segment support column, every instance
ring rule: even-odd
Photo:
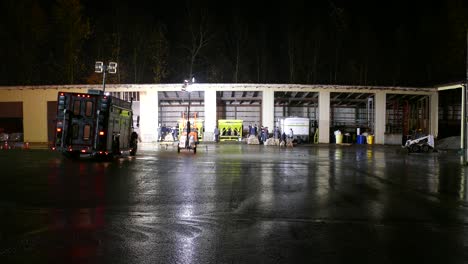
[[[274,91],[271,89],[269,89],[268,88],[263,90],[262,95],[262,123],[261,125],[268,127],[268,131],[273,131],[274,127]]]
[[[438,118],[439,120],[438,114],[438,110],[439,96],[438,92],[436,92],[430,95],[430,124],[429,133],[433,135],[435,139],[436,138],[438,137]]]
[[[158,132],[159,116],[159,105],[158,90],[149,88],[148,90],[140,92],[140,113],[142,114],[140,117],[140,133],[142,141],[148,143],[152,142],[156,142],[158,137],[157,132]]]
[[[330,92],[328,91],[320,91],[319,94],[319,143],[329,143],[330,141],[329,135],[330,131]]]
[[[203,140],[207,142],[212,141],[214,141],[214,130],[217,124],[217,105],[216,90],[214,89],[207,88],[204,92],[204,107],[205,119],[204,123],[205,129],[204,136]]]
[[[384,92],[378,92],[376,93],[375,94],[375,118],[374,129],[375,143],[378,144],[385,144],[385,135],[386,113],[386,93]]]

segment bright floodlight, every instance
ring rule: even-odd
[[[103,62],[101,61],[96,61],[95,66],[95,72],[98,73],[102,73],[103,71]]]
[[[117,63],[115,62],[109,62],[108,71],[110,73],[115,74],[117,71]]]

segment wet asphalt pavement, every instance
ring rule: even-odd
[[[408,155],[400,147],[356,145],[352,146],[318,145],[290,149],[232,144],[199,146],[196,156],[184,150],[178,155],[177,149],[143,145],[136,157],[118,159],[112,162],[71,161],[49,150],[18,150],[0,151],[0,263],[380,263],[468,263],[468,209],[466,167],[461,165],[460,156],[454,152],[444,152]]]

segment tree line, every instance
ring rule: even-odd
[[[449,0],[427,5],[408,4],[404,1],[394,1],[383,7],[372,7],[372,1],[352,4],[345,1],[339,6],[332,1],[289,1],[281,6],[273,6],[260,2],[252,4],[241,1],[234,1],[221,9],[216,3],[183,1],[163,4],[148,3],[130,6],[120,3],[96,4],[92,1],[68,0],[6,0],[1,3],[0,46],[1,50],[0,85],[93,84],[102,82],[102,77],[94,72],[94,61],[114,61],[119,64],[117,74],[108,76],[108,83],[177,83],[193,76],[200,82],[215,83],[275,83],[423,86],[464,80],[466,72],[466,29],[468,25],[468,9],[463,0]]]

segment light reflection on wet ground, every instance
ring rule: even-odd
[[[400,147],[382,146],[313,146],[288,149],[273,147],[227,144],[201,146],[196,154],[151,146],[143,147],[136,157],[119,159],[112,162],[71,161],[51,152],[38,150],[0,152],[0,164],[3,169],[0,175],[0,207],[2,226],[0,237],[0,263],[34,263],[213,263],[338,263],[358,261],[362,263],[463,263],[468,261],[467,206],[466,167],[460,165],[459,154],[452,152],[407,155]]]

